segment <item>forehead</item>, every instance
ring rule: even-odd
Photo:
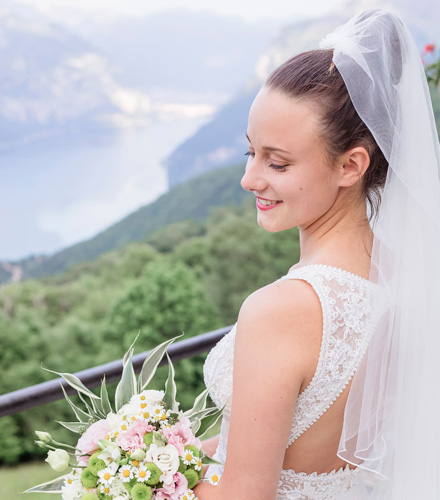
[[[285,149],[306,147],[312,142],[318,140],[318,131],[317,114],[313,106],[308,102],[289,97],[273,90],[263,87],[257,95],[250,109],[248,124],[248,134],[253,146],[276,146]]]

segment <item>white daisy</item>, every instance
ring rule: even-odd
[[[195,464],[196,463],[196,459],[192,451],[188,449],[185,449],[182,458],[184,464],[187,465]]]
[[[194,492],[190,489],[188,489],[183,495],[181,498],[181,500],[195,500],[196,498]]]
[[[210,478],[209,477],[209,482],[210,484],[215,486],[218,485],[219,481],[221,476],[219,476],[216,474],[212,474]]]
[[[125,465],[120,468],[119,473],[119,478],[124,482],[129,482],[132,478],[133,480],[134,471],[133,467],[129,465]]]
[[[100,492],[105,495],[109,495],[110,493],[110,488],[109,486],[101,485],[99,487]]]
[[[148,481],[151,475],[151,472],[144,465],[140,465],[135,471],[134,474],[138,482],[144,482]]]
[[[65,482],[61,489],[62,491],[62,498],[68,500],[76,500],[81,497],[86,493],[87,493],[87,489],[83,486],[80,480],[81,474],[81,469],[73,469],[70,474],[65,477]]]
[[[99,483],[107,487],[111,485],[115,478],[115,474],[118,467],[117,464],[113,463],[106,467],[106,468],[99,471],[98,470]]]
[[[195,467],[193,468],[198,471],[202,469],[202,460],[199,458],[195,457],[196,461],[195,463]]]

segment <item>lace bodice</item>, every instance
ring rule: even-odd
[[[286,447],[288,447],[329,409],[346,387],[356,371],[365,352],[372,332],[379,317],[372,318],[372,302],[379,291],[377,285],[359,276],[339,268],[320,264],[314,264],[293,269],[279,280],[298,279],[307,281],[314,289],[321,303],[323,323],[321,347],[316,371],[310,383],[298,397],[292,423],[291,431]],[[226,448],[231,406],[234,349],[236,329],[235,324],[231,331],[221,339],[208,355],[204,367],[204,376],[207,387],[213,385],[210,395],[219,408],[225,404],[219,443],[215,458],[224,463],[226,456]],[[348,491],[353,485],[356,472],[347,468],[327,474],[311,475],[297,473],[292,470],[282,470],[279,484],[277,500],[286,499],[322,500],[340,499],[341,492]]]

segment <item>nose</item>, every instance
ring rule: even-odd
[[[263,191],[266,186],[266,182],[263,176],[261,171],[258,167],[255,161],[250,158],[247,163],[245,173],[241,180],[241,185],[245,190],[250,191]]]

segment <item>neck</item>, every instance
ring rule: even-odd
[[[346,260],[361,261],[366,260],[370,261],[374,236],[368,221],[366,207],[366,200],[361,203],[352,203],[339,208],[335,205],[318,219],[307,225],[299,227],[301,255],[300,261],[306,264],[319,262],[324,263],[329,263]]]

